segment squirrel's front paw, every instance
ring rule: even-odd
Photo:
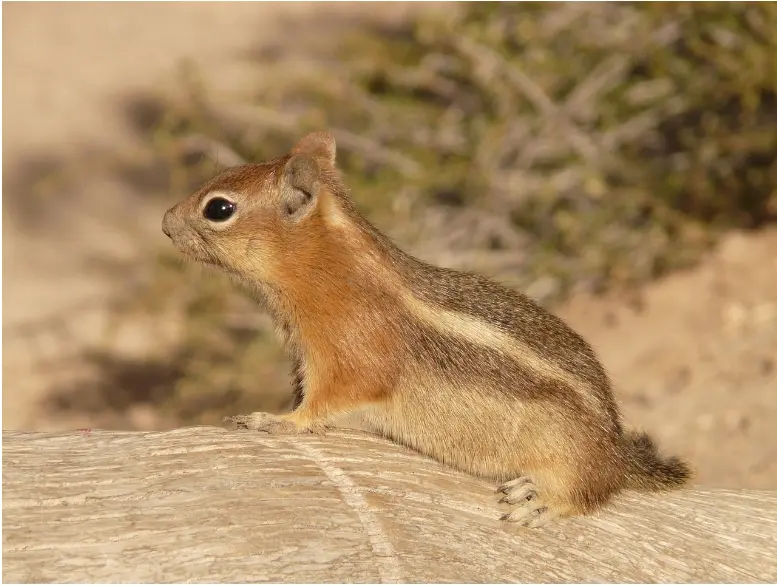
[[[224,422],[232,422],[238,427],[236,428],[254,430],[275,435],[285,435],[309,433],[321,433],[323,429],[321,429],[317,426],[304,426],[298,423],[294,413],[290,413],[286,415],[276,415],[264,412],[255,412],[247,415],[240,415],[223,418]]]

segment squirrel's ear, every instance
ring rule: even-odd
[[[283,170],[283,177],[281,187],[281,202],[283,214],[288,217],[300,216],[313,205],[317,197],[320,186],[319,177],[320,173],[319,164],[310,154],[294,154],[286,163]]]
[[[316,131],[308,134],[298,141],[292,150],[292,154],[306,154],[312,157],[318,161],[322,169],[334,167],[336,156],[336,143],[333,136],[328,131]]]

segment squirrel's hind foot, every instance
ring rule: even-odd
[[[506,494],[500,499],[500,503],[506,503],[516,507],[513,511],[502,516],[501,520],[517,523],[518,525],[530,528],[535,528],[545,525],[557,516],[545,503],[539,495],[536,487],[531,477],[522,476],[518,478],[505,483],[498,488],[497,492]]]

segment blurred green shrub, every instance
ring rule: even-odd
[[[546,303],[556,301],[571,291],[640,284],[697,260],[723,229],[757,227],[777,217],[777,7],[772,3],[478,3],[450,5],[397,28],[368,28],[344,38],[334,53],[307,63],[262,64],[263,88],[241,108],[216,107],[191,75],[184,84],[186,98],[171,100],[152,138],[159,152],[170,160],[173,200],[213,174],[213,163],[191,154],[216,149],[222,164],[281,155],[304,131],[326,127],[334,130],[340,162],[358,205],[379,225],[424,258],[445,265],[481,271],[527,290]],[[263,363],[278,359],[263,340],[238,336],[224,325],[223,308],[237,297],[225,286],[214,293],[204,279],[195,281],[199,297],[186,305],[188,358],[180,392],[216,392],[225,385],[218,372],[228,372],[234,392],[252,392]],[[157,266],[156,287],[192,277],[166,260]]]

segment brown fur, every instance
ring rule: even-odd
[[[305,136],[290,154],[270,162],[229,168],[165,214],[164,228],[179,249],[195,259],[220,266],[256,294],[274,318],[280,334],[295,363],[295,410],[283,419],[301,428],[312,428],[356,410],[370,427],[383,435],[463,471],[502,482],[530,473],[548,507],[560,515],[591,512],[622,488],[657,490],[679,486],[691,476],[687,465],[676,458],[662,459],[648,436],[623,431],[608,376],[590,346],[563,322],[523,295],[480,276],[431,266],[404,253],[354,209],[336,169],[334,140],[325,132]],[[237,213],[222,225],[204,219],[201,206],[217,191],[237,204]]]

